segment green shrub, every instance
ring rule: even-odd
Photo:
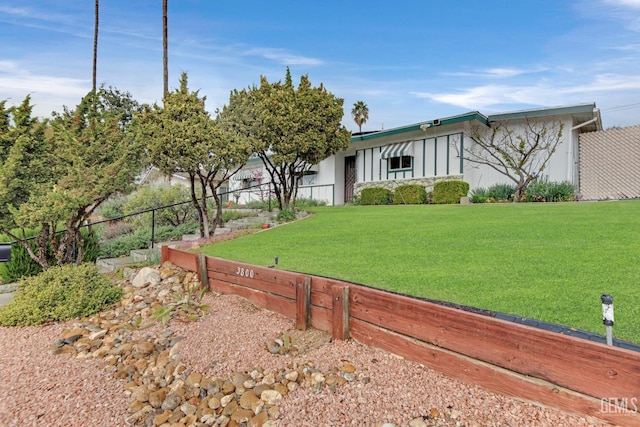
[[[549,182],[547,177],[537,179],[531,182],[525,191],[524,201],[531,202],[552,202],[575,201],[575,188],[571,183],[565,182]]]
[[[97,312],[121,298],[123,289],[113,285],[106,277],[99,274],[97,267],[93,264],[86,263],[78,266],[74,264],[52,267],[36,276],[24,279],[19,282],[17,291],[12,302],[0,309],[0,324],[7,326],[18,326],[35,325],[53,321],[62,321],[73,318],[88,316]]]
[[[12,246],[11,261],[4,263],[0,263],[0,276],[5,283],[12,283],[24,277],[28,277],[36,275],[42,272],[42,267],[35,261],[30,256],[26,248],[21,243],[14,243]],[[98,256],[99,250],[99,245],[97,236],[94,232],[89,233],[87,229],[83,228],[81,232],[84,238],[84,245],[83,262],[95,262]],[[33,237],[37,234],[36,230],[25,230],[25,234],[27,238]],[[13,240],[2,234],[0,241],[8,242]],[[55,259],[51,258],[47,260],[51,266],[56,264]],[[37,247],[30,241],[31,248],[37,254]]]
[[[280,222],[287,222],[295,220],[296,216],[294,212],[290,210],[284,209],[280,211],[279,211],[277,215],[277,220]]]
[[[497,202],[507,202],[512,201],[517,190],[516,186],[511,184],[502,183],[498,184],[495,184],[489,187],[487,191],[490,198],[486,201]]]
[[[390,204],[392,199],[390,190],[380,187],[371,187],[362,189],[359,200],[361,205],[386,205]]]
[[[469,184],[463,181],[457,180],[449,180],[445,181],[439,181],[434,184],[433,197],[433,203],[438,204],[455,204],[460,203],[460,198],[466,196],[469,190]]]
[[[425,187],[421,185],[417,184],[400,185],[394,190],[393,201],[394,204],[423,204],[427,202],[427,193]]]
[[[318,200],[307,198],[297,198],[296,201],[296,208],[299,209],[303,209],[309,207],[326,206],[327,202],[323,200]]]
[[[117,257],[125,255],[129,255],[132,250],[143,249],[149,248],[151,243],[151,227],[145,227],[135,230],[133,233],[120,236],[116,238],[102,241],[100,244],[99,257]],[[194,223],[186,223],[175,226],[168,226],[156,227],[154,237],[155,242],[175,240],[181,239],[183,235],[192,233],[198,229],[198,224]]]
[[[178,184],[173,185],[143,186],[128,196],[122,207],[123,215],[129,215],[146,210],[171,205],[182,202],[186,202],[155,211],[155,226],[173,225],[177,225],[197,219],[196,213],[190,201],[190,192],[188,188]],[[150,225],[152,220],[153,212],[149,212],[142,214],[133,216],[127,218],[127,222],[131,223],[135,227],[142,227]]]
[[[118,195],[112,197],[101,204],[98,211],[99,214],[106,219],[117,218],[124,216],[123,209],[123,205],[126,201],[126,196]]]
[[[491,197],[487,189],[483,188],[479,188],[472,190],[470,193],[470,201],[473,203],[484,203]]]

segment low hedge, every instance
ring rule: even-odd
[[[433,197],[433,204],[460,204],[460,198],[467,196],[469,189],[469,184],[466,182],[458,180],[449,180],[445,181],[439,181],[434,184]]]
[[[360,194],[360,205],[387,205],[391,203],[392,199],[392,194],[390,190],[380,187],[370,187],[362,190]]]
[[[425,187],[421,185],[417,184],[408,184],[396,187],[393,194],[393,203],[397,205],[400,204],[425,204],[427,201],[427,193]]]
[[[122,288],[114,285],[103,275],[99,274],[95,264],[86,263],[81,265],[70,264],[52,267],[36,276],[22,279],[18,284],[18,289],[12,302],[0,309],[0,325],[9,326],[18,326],[37,325],[47,322],[60,321],[92,315],[120,299],[123,292]]]

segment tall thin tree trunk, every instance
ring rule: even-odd
[[[99,0],[95,0],[95,18],[94,31],[93,54],[93,62],[92,85],[92,90],[95,95],[97,85],[97,54],[98,42],[99,20]]]
[[[163,0],[163,6],[162,4],[163,12],[163,98],[167,96],[168,92],[168,18],[167,16],[168,0]]]

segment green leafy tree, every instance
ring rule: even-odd
[[[486,165],[508,178],[516,184],[516,193],[513,200],[518,201],[523,199],[527,188],[546,168],[562,139],[564,124],[558,121],[533,121],[525,118],[517,131],[507,122],[493,122],[489,128],[478,124],[471,125],[467,130],[467,134],[472,138],[475,143],[465,145],[464,153],[460,153],[459,147],[455,146],[459,156],[463,155],[465,160],[476,165]]]
[[[322,84],[316,88],[312,86],[307,75],[303,75],[297,88],[293,85],[290,71],[287,67],[285,82],[269,83],[265,76],[261,77],[260,87],[251,89],[255,103],[254,112],[255,122],[253,135],[258,144],[257,154],[262,161],[274,185],[274,191],[280,210],[294,210],[298,187],[300,179],[311,167],[339,151],[347,148],[352,134],[340,123],[344,115],[343,100],[328,92]]]
[[[189,92],[187,74],[183,72],[180,82],[180,88],[168,94],[164,99],[164,107],[156,105],[146,108],[136,126],[139,137],[146,142],[151,162],[166,174],[185,173],[189,176],[192,202],[198,214],[200,225],[200,233],[202,237],[208,236],[214,232],[216,227],[222,220],[222,208],[218,188],[244,165],[253,149],[220,129],[205,108],[206,97],[199,97],[198,91]],[[207,199],[210,195],[214,198],[216,206],[216,214],[210,229],[210,215],[207,208]]]
[[[11,111],[13,125],[9,132],[11,146],[0,170],[0,230],[25,246],[31,257],[46,270],[51,266],[51,259],[56,264],[81,263],[84,255],[84,239],[80,229],[103,201],[113,194],[128,191],[140,167],[140,152],[129,132],[130,120],[138,105],[128,93],[122,93],[115,89],[101,88],[96,95],[92,90],[73,111],[66,108],[62,114],[57,114],[49,121],[42,122],[31,116],[32,108],[27,97],[23,103]],[[35,241],[37,250],[33,250],[26,240],[25,229],[38,229]]]
[[[356,124],[359,128],[359,132],[362,133],[362,125],[367,122],[369,113],[368,106],[362,101],[357,101],[353,106],[351,113],[353,119]]]

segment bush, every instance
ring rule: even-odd
[[[434,184],[433,197],[433,203],[438,204],[455,204],[460,203],[460,198],[466,196],[469,190],[469,184],[463,181],[455,180],[449,180],[445,181],[439,181]]]
[[[515,195],[517,191],[516,185],[506,184],[495,184],[488,188],[489,199],[491,199],[487,201],[498,202],[504,202],[513,201]]]
[[[552,202],[575,201],[575,188],[571,183],[565,182],[549,182],[547,178],[540,178],[531,182],[525,191],[524,201],[531,202]]]
[[[390,204],[392,199],[390,190],[380,187],[371,187],[362,189],[359,200],[360,205],[386,205]]]
[[[100,205],[98,212],[100,215],[106,219],[117,218],[124,216],[123,209],[123,205],[126,201],[126,196],[118,195],[107,200]]]
[[[108,222],[106,228],[102,234],[102,240],[108,240],[113,239],[133,232],[133,228],[131,224],[121,220],[119,221]]]
[[[36,275],[42,272],[42,267],[35,261],[30,256],[26,248],[21,243],[13,243],[11,251],[11,261],[4,263],[0,263],[0,277],[4,283],[12,283],[24,277],[28,277]],[[89,233],[85,227],[81,232],[84,238],[84,246],[83,262],[93,262],[97,259],[99,250],[98,239],[94,232]],[[37,234],[37,230],[25,230],[25,234],[27,238],[33,237]],[[3,234],[0,238],[0,242],[9,242],[13,240]],[[50,265],[55,265],[56,260],[52,258],[47,260]],[[37,253],[37,249],[31,240],[30,243],[32,250]]]
[[[155,226],[171,225],[175,226],[190,221],[197,220],[196,212],[190,201],[190,192],[188,188],[178,184],[172,185],[143,186],[128,196],[122,207],[123,215],[130,215],[142,211],[183,202],[186,202],[155,211]],[[152,215],[151,211],[143,214],[133,216],[127,218],[127,222],[131,223],[135,227],[142,227],[151,225]]]
[[[117,257],[125,255],[129,255],[132,250],[143,249],[149,248],[151,243],[151,227],[144,227],[134,231],[133,233],[120,236],[116,238],[102,241],[100,244],[99,257]],[[155,227],[154,242],[158,242],[181,239],[184,234],[190,234],[199,229],[197,223],[185,223],[175,227],[171,226]]]
[[[294,212],[290,210],[285,209],[280,211],[279,211],[277,215],[277,220],[280,222],[289,222],[295,220],[296,216]]]
[[[298,209],[302,209],[310,207],[325,206],[327,205],[327,202],[323,200],[319,200],[304,198],[300,198],[296,199],[296,208]]]
[[[99,274],[96,265],[87,263],[78,266],[74,264],[52,267],[36,276],[21,280],[13,301],[0,310],[0,324],[7,326],[18,326],[35,325],[53,321],[64,321],[72,318],[88,316],[101,310],[122,297],[122,288],[113,285],[106,277]]]
[[[470,193],[470,199],[471,203],[485,203],[491,197],[487,189],[483,188],[479,188],[472,190]]]
[[[423,204],[427,202],[427,194],[426,189],[422,185],[416,184],[412,184],[408,185],[402,185],[395,188],[393,198],[393,204]]]

